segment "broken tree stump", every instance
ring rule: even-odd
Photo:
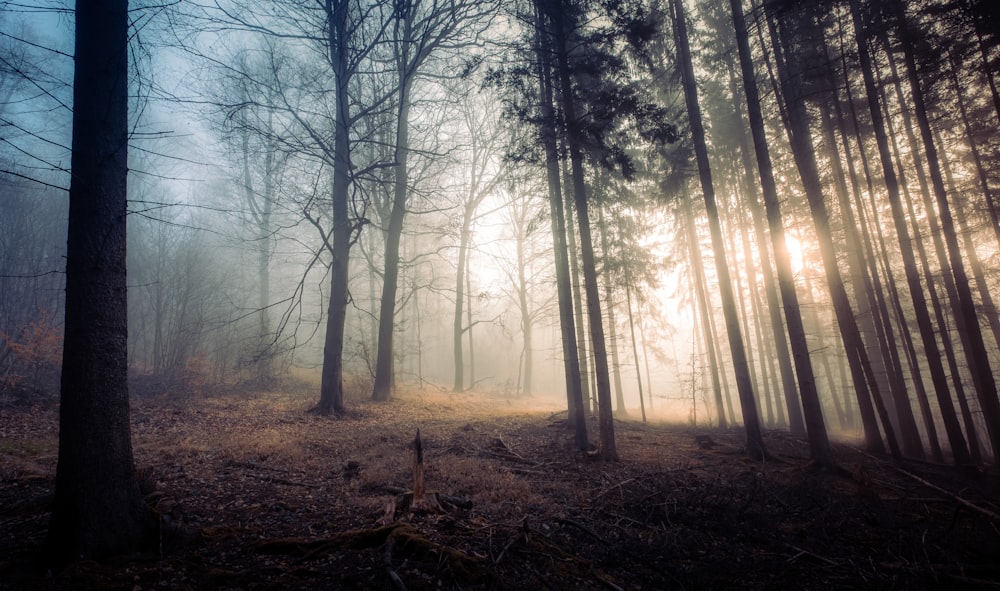
[[[388,503],[383,516],[379,520],[379,524],[388,525],[393,521],[397,511],[406,514],[427,513],[440,514],[447,513],[442,506],[437,491],[425,491],[424,480],[424,468],[423,445],[418,428],[412,447],[412,464],[413,486],[411,491],[404,492]]]

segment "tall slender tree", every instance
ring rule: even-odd
[[[568,407],[569,424],[573,427],[577,449],[584,452],[589,446],[585,413],[584,386],[585,378],[581,371],[581,358],[577,333],[579,327],[576,321],[571,281],[570,256],[569,227],[564,205],[565,201],[561,179],[558,139],[558,121],[555,102],[556,90],[552,73],[553,69],[552,40],[546,29],[546,19],[541,0],[535,0],[532,4],[532,17],[534,24],[531,34],[538,98],[538,131],[543,149],[555,263],[564,373]]]
[[[966,355],[989,435],[994,457],[1000,457],[1000,398],[988,353],[986,349],[966,268],[959,243],[950,201],[945,188],[937,148],[935,144],[923,91],[918,74],[912,36],[904,5],[900,0],[892,0],[890,7],[895,17],[906,66],[906,75],[924,149],[936,203],[938,207],[942,232],[944,236],[959,301],[956,319],[960,333],[965,335]]]
[[[747,452],[753,457],[764,459],[766,452],[761,431],[756,401],[733,291],[716,200],[703,123],[696,89],[683,0],[674,0],[672,4],[679,65],[681,71],[685,97],[700,180],[708,218],[718,281],[722,299],[727,333],[735,372],[746,438]]]
[[[795,289],[789,255],[784,238],[784,228],[780,211],[774,174],[766,139],[759,97],[749,45],[744,13],[740,0],[731,0],[731,10],[736,30],[743,79],[756,155],[777,269],[779,286],[798,380],[803,412],[813,459],[824,466],[829,467],[833,464],[826,428],[820,404],[797,296]],[[824,230],[825,219],[822,215],[816,228]],[[824,254],[824,263],[828,265],[831,258]],[[839,275],[830,279],[835,285]]]
[[[390,397],[393,374],[393,341],[400,260],[399,246],[411,188],[410,183],[409,157],[412,150],[410,137],[411,115],[413,104],[412,94],[417,81],[434,55],[443,52],[457,53],[475,46],[476,31],[463,31],[463,27],[485,27],[495,4],[468,0],[397,0],[393,5],[390,41],[393,51],[397,89],[393,100],[396,131],[392,164],[394,174],[389,218],[385,228],[383,285],[379,314],[377,358],[372,398],[383,402]],[[448,76],[440,71],[436,76]]]
[[[354,120],[351,112],[350,87],[360,65],[353,43],[352,34],[358,29],[351,0],[324,0],[329,63],[334,74],[335,86],[333,95],[335,115],[333,141],[333,175],[331,189],[332,228],[329,238],[332,259],[330,269],[330,292],[327,313],[320,395],[317,411],[322,414],[344,413],[343,366],[344,332],[349,299],[348,284],[350,250],[353,230],[349,210],[351,178],[351,146],[350,135]]]
[[[618,459],[614,431],[607,346],[604,329],[589,211],[588,193],[585,178],[583,145],[584,122],[579,110],[578,99],[570,63],[571,48],[576,44],[571,37],[578,26],[582,14],[579,7],[563,0],[551,0],[540,4],[540,12],[545,18],[544,34],[551,36],[551,47],[554,55],[553,68],[553,80],[564,120],[566,145],[569,153],[571,187],[576,216],[588,319],[590,328],[590,340],[593,350],[599,419],[600,451],[602,459],[613,462]]]

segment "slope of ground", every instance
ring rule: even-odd
[[[53,399],[30,403],[0,400],[0,589],[227,589],[238,590],[339,589],[887,589],[1000,588],[1000,485],[995,475],[958,473],[955,469],[919,464],[894,465],[843,446],[835,448],[842,475],[809,471],[806,443],[781,432],[766,433],[766,443],[776,459],[763,465],[740,454],[740,433],[620,421],[616,425],[621,462],[607,465],[573,449],[559,409],[531,410],[520,402],[481,394],[451,394],[425,390],[403,393],[387,404],[355,403],[346,419],[308,415],[312,392],[231,394],[193,399],[137,398],[132,405],[136,456],[150,504],[161,514],[164,527],[160,554],[128,556],[111,563],[83,562],[55,575],[35,568],[47,522],[56,462],[57,408]],[[409,512],[397,502],[411,486],[412,442],[418,427],[423,439],[426,487],[439,493],[443,512]]]

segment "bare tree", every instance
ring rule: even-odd
[[[494,193],[505,178],[498,157],[502,143],[505,139],[503,127],[497,117],[486,106],[489,97],[470,95],[459,108],[465,141],[458,151],[466,160],[460,192],[459,205],[461,216],[458,231],[458,256],[456,270],[454,312],[452,319],[452,347],[454,367],[453,391],[462,391],[465,387],[463,342],[467,333],[471,348],[471,323],[463,320],[463,313],[469,314],[471,309],[466,309],[466,299],[472,295],[466,292],[470,273],[469,264],[473,225],[478,216],[478,211],[483,202]]]
[[[391,32],[388,40],[392,47],[396,78],[396,90],[394,98],[396,129],[392,164],[394,173],[391,210],[385,230],[385,249],[382,294],[379,315],[378,349],[373,394],[374,400],[387,400],[390,396],[393,371],[393,337],[399,269],[399,243],[407,210],[407,198],[411,189],[408,172],[408,159],[411,148],[409,134],[411,122],[410,118],[414,86],[429,62],[437,54],[447,53],[453,56],[474,47],[479,29],[488,24],[490,15],[495,9],[494,3],[469,0],[401,0],[393,4]],[[442,70],[437,76],[448,76]]]

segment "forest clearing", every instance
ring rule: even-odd
[[[1000,30],[1000,3],[995,0],[189,0],[26,0],[0,6],[0,589],[43,589],[925,589],[1000,586]]]
[[[124,556],[111,562],[82,561],[53,576],[34,569],[46,531],[54,483],[58,431],[55,399],[0,399],[0,589],[512,589],[887,589],[994,588],[1000,586],[999,478],[994,474],[959,474],[952,468],[912,462],[897,464],[866,455],[848,444],[833,445],[840,475],[810,470],[807,442],[782,432],[764,432],[773,461],[752,462],[742,451],[743,432],[624,420],[617,423],[621,461],[607,464],[574,450],[565,412],[531,398],[513,399],[477,392],[404,389],[388,404],[357,400],[347,418],[335,419],[305,412],[315,401],[311,390],[220,394],[195,398],[133,397],[132,416],[136,458],[146,503],[158,511],[164,525],[160,552]],[[388,502],[411,487],[412,453],[409,447],[417,428],[423,435],[427,488],[442,495],[444,513],[402,514],[381,522]]]

